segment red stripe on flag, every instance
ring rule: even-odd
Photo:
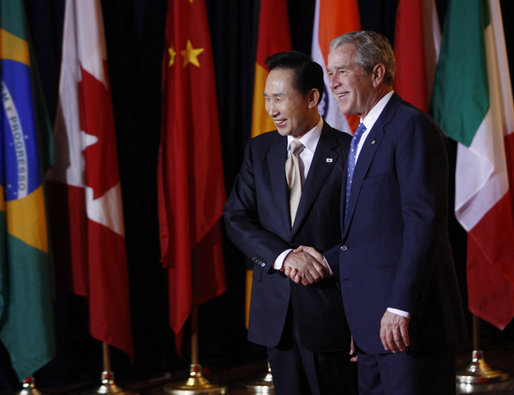
[[[506,194],[481,220],[468,234],[467,241],[467,266],[469,309],[472,313],[491,323],[500,329],[504,329],[514,316],[514,267],[511,263],[514,256],[514,246],[512,242],[514,231],[514,226],[512,222],[512,209],[509,202],[510,198]],[[510,299],[504,296],[511,294]]]
[[[405,100],[424,111],[428,111],[427,82],[423,28],[422,5],[420,0],[400,0],[398,5],[395,29],[394,50],[396,61],[396,75],[394,85],[394,89]]]
[[[134,351],[130,326],[130,312],[128,300],[128,274],[126,264],[125,243],[124,238],[101,224],[88,220],[89,256],[89,283],[90,291],[89,295],[90,329],[92,336],[124,351],[133,358]]]

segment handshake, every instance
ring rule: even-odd
[[[305,285],[313,284],[331,276],[332,274],[331,270],[322,254],[312,247],[300,246],[289,253],[283,263],[282,272],[288,277],[298,284]]]

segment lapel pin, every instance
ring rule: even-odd
[[[331,158],[326,158],[326,163],[332,163],[333,161],[333,159]]]
[[[376,144],[376,140],[375,139],[371,141],[371,144],[374,144],[372,145]]]

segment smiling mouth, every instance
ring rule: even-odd
[[[274,120],[274,122],[277,127],[281,127],[285,126],[286,122],[286,120]]]

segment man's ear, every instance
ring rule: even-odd
[[[317,106],[320,99],[320,93],[318,89],[314,88],[313,88],[308,92],[307,96],[308,98],[309,108],[311,108]]]
[[[371,73],[372,75],[372,82],[374,87],[376,87],[380,85],[383,81],[385,76],[386,70],[385,65],[381,63],[377,63],[379,64],[375,65]]]

